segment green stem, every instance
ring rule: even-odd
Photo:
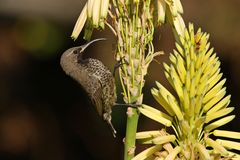
[[[135,143],[137,128],[139,116],[137,109],[129,107],[128,109],[129,109],[128,111],[132,113],[128,113],[126,131],[125,143],[124,150],[124,160],[130,160],[134,157],[135,149]],[[129,111],[130,110],[132,111]]]

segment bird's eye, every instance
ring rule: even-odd
[[[76,54],[78,53],[78,49],[76,50],[74,50],[73,53]]]

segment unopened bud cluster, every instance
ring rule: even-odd
[[[154,27],[159,26],[168,21],[176,28],[182,24],[177,20],[182,18],[180,14],[183,12],[182,6],[179,0],[155,0],[137,1],[139,0],[131,1],[117,1],[113,1],[113,2],[115,19],[115,28],[117,35],[118,40],[117,53],[117,60],[121,61],[123,65],[119,71],[122,84],[124,99],[125,103],[134,103],[141,104],[143,98],[142,89],[145,82],[144,78],[148,71],[149,64],[151,63],[155,56],[159,55],[163,52],[154,52],[154,48],[152,43],[154,31]],[[182,33],[178,30],[176,31],[177,35]]]

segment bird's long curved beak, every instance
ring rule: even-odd
[[[106,38],[97,38],[99,39],[95,39],[83,45],[71,48],[71,51],[65,56],[69,56],[74,53],[75,50],[78,50],[78,53],[83,53],[87,47],[93,43],[98,41],[107,40]]]

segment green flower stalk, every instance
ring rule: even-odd
[[[139,157],[152,157],[162,159],[172,159],[190,160],[201,159],[208,160],[212,159],[216,160],[225,159],[239,159],[239,155],[228,151],[231,149],[240,150],[240,143],[228,140],[219,139],[215,140],[211,139],[211,134],[217,137],[240,139],[240,133],[231,131],[215,130],[215,129],[228,123],[234,119],[235,115],[229,115],[234,109],[234,107],[228,107],[230,100],[230,95],[226,95],[226,87],[223,87],[226,79],[221,80],[222,74],[220,71],[220,62],[210,45],[208,41],[209,35],[201,31],[201,28],[194,34],[194,29],[191,23],[188,28],[184,30],[184,34],[180,35],[179,36],[180,43],[176,43],[176,49],[169,57],[171,62],[169,65],[164,62],[165,74],[168,81],[174,89],[177,96],[175,96],[167,90],[164,86],[157,82],[156,81],[157,88],[152,88],[152,93],[154,97],[165,110],[166,114],[149,106],[144,105],[139,109],[142,114],[168,127],[172,127],[175,132],[175,135],[169,135],[165,130],[157,131],[147,131],[137,133],[137,139],[144,144],[155,144],[155,146],[151,147],[151,150],[159,149],[157,152],[149,154],[144,151],[135,157],[134,160],[143,159]],[[173,149],[169,152],[163,146],[167,144],[171,145]],[[161,133],[165,131],[165,135]]]

